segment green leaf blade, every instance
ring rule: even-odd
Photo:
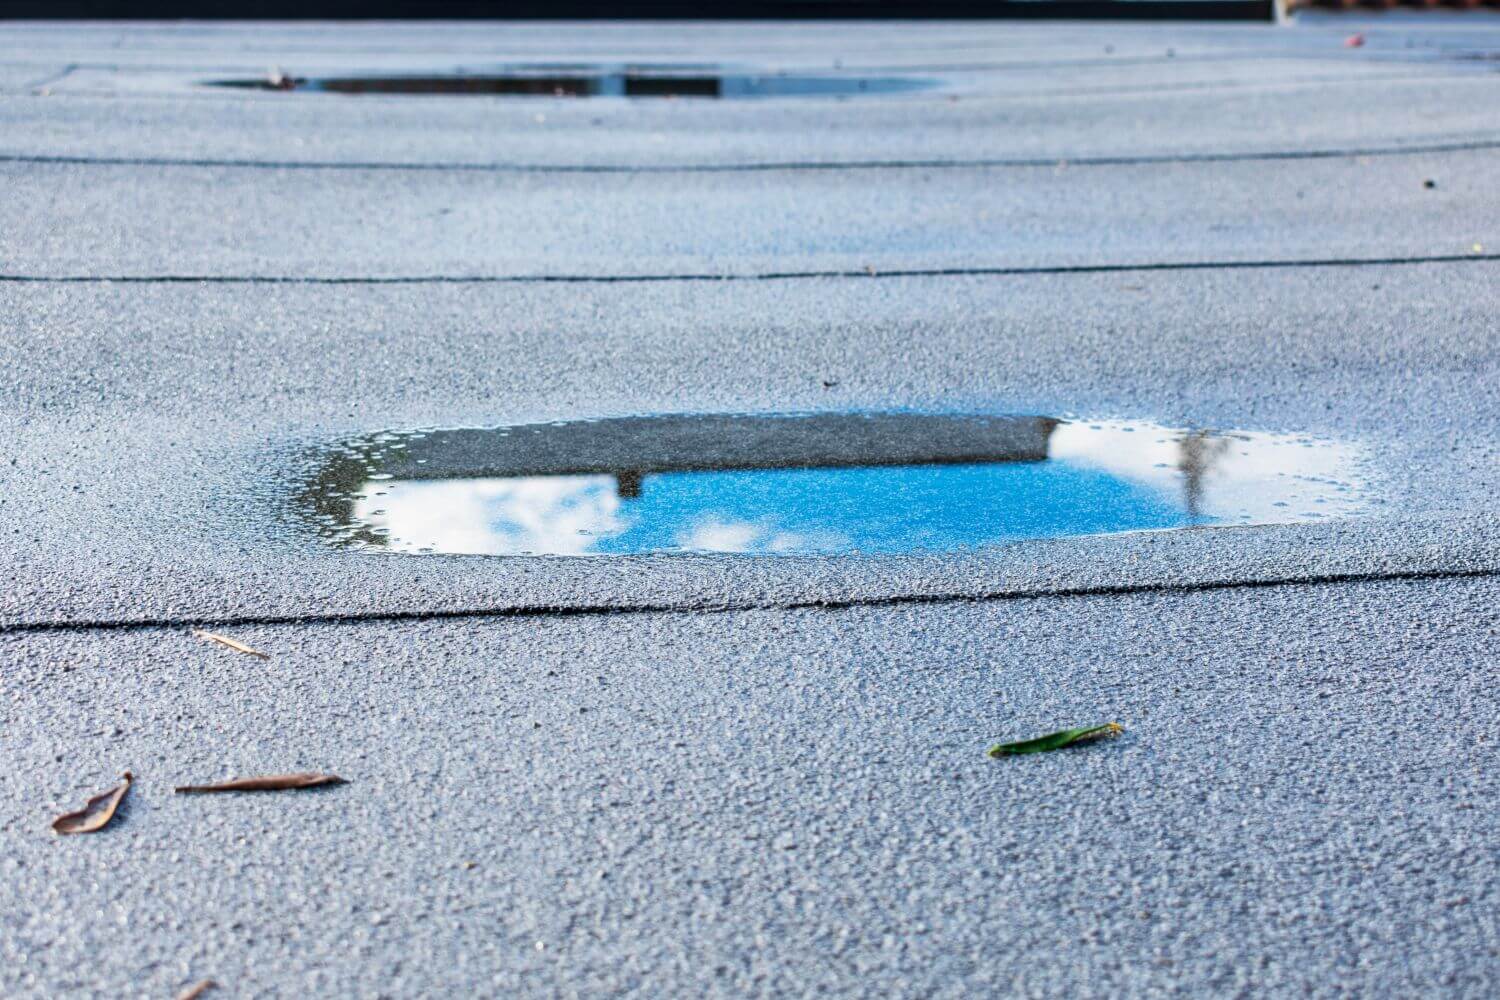
[[[991,758],[1046,752],[1063,748],[1079,742],[1103,736],[1114,735],[1124,731],[1122,726],[1114,722],[1100,725],[1064,730],[1027,740],[999,744],[989,749],[988,754]]]

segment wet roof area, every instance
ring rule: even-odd
[[[384,433],[327,451],[320,473],[300,498],[303,511],[322,535],[339,546],[375,551],[501,555],[619,555],[644,553],[869,554],[963,551],[1030,539],[1226,524],[1285,523],[1348,515],[1367,505],[1357,448],[1287,435],[1167,428],[1144,422],[1087,423],[1035,416],[858,412],[854,413],[669,415],[494,428]]]
[[[337,76],[301,76],[275,70],[259,78],[212,80],[210,86],[282,92],[302,92],[350,95],[419,95],[442,96],[683,98],[743,99],[794,97],[844,97],[914,92],[937,87],[938,81],[921,76],[864,76],[833,73],[807,74],[784,71],[750,72],[691,65],[605,66],[585,65],[520,66],[499,71],[457,71],[441,74],[380,74]]]

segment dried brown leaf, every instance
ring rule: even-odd
[[[235,639],[216,633],[199,629],[193,629],[193,634],[198,637],[207,640],[216,642],[241,653],[264,659],[270,659],[269,654],[255,649]]]
[[[176,995],[175,1000],[195,1000],[203,995],[209,990],[217,987],[217,983],[211,979],[205,979],[189,986]]]
[[[313,772],[306,772],[238,779],[215,784],[179,786],[174,790],[178,793],[207,793],[293,790],[343,784],[347,781],[335,775]]]
[[[86,805],[80,810],[63,815],[54,820],[52,827],[58,834],[75,834],[95,832],[103,828],[111,821],[134,780],[132,774],[127,771],[122,776],[122,782],[113,789],[89,799]]]

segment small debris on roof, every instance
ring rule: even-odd
[[[348,782],[336,775],[313,772],[303,772],[232,780],[214,784],[176,786],[175,791],[181,794],[293,790],[343,784]]]
[[[269,655],[235,639],[216,633],[199,629],[193,629],[193,634],[200,638],[218,643],[241,653],[264,659],[270,659]]]
[[[109,824],[132,784],[133,775],[128,771],[123,773],[121,783],[113,789],[89,799],[82,809],[58,817],[52,824],[53,831],[64,835],[96,832]]]
[[[988,751],[988,756],[995,757],[1045,752],[1063,748],[1078,742],[1102,736],[1110,736],[1123,732],[1124,728],[1119,723],[1111,722],[1102,725],[1058,731],[1036,738],[996,745]]]

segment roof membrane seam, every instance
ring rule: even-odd
[[[832,610],[950,604],[973,604],[1005,601],[1133,596],[1140,594],[1181,594],[1246,589],[1265,589],[1301,586],[1335,586],[1373,583],[1500,578],[1500,566],[1474,569],[1334,573],[1252,579],[1025,589],[967,593],[960,592],[756,602],[681,602],[592,604],[341,613],[317,615],[260,615],[58,621],[27,623],[0,623],[0,635],[96,631],[125,631],[158,628],[225,626],[324,625],[493,618],[580,617],[656,614],[714,614],[753,611]]]

